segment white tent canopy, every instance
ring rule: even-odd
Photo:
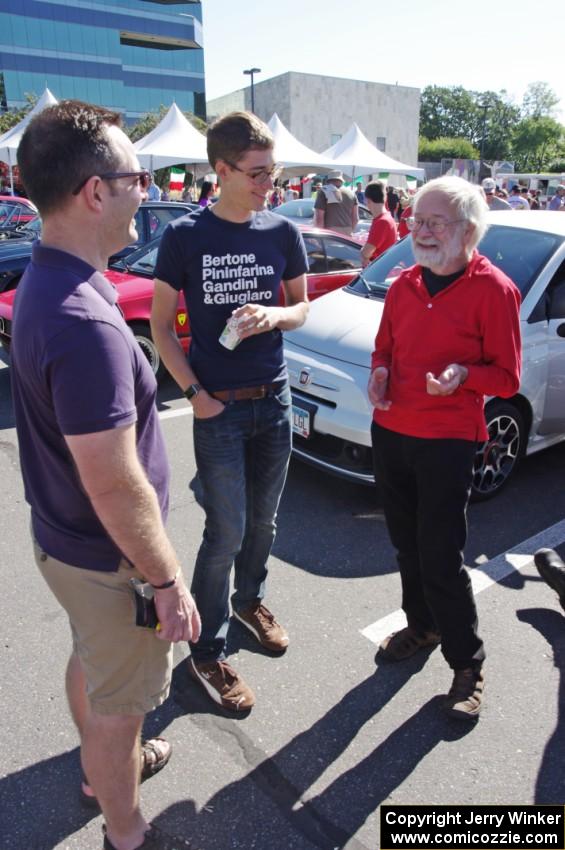
[[[336,168],[332,159],[317,153],[300,142],[293,136],[280,119],[276,112],[267,123],[275,139],[275,155],[278,163],[284,166],[286,171],[304,175],[305,170],[314,170],[320,174]]]
[[[352,178],[362,175],[384,172],[409,175],[422,180],[426,179],[424,169],[402,163],[386,155],[370,143],[357,124],[353,123],[345,135],[334,145],[323,152],[321,156],[327,158],[332,158],[334,162],[334,168],[339,168]]]
[[[45,107],[57,104],[58,102],[49,89],[46,87],[43,93],[35,105],[25,117],[17,124],[0,137],[0,160],[7,163],[10,169],[10,174],[11,188],[13,193],[13,176],[12,172],[13,166],[17,164],[17,150],[24,131],[34,116],[41,112]]]
[[[174,102],[165,116],[151,132],[134,144],[137,155],[141,165],[151,170],[185,163],[192,164],[208,164],[208,158],[206,148],[206,138],[192,126]]]

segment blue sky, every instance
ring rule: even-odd
[[[447,85],[460,84],[471,90],[506,89],[519,105],[527,83],[540,80],[548,82],[561,99],[559,118],[565,122],[565,76],[561,38],[565,25],[565,0],[543,0],[537,3],[524,0],[475,0],[462,12],[462,5],[449,0],[390,0],[386,3],[378,0],[203,0],[204,36],[207,94],[210,99],[245,86],[250,79],[242,74],[243,68],[258,67],[263,71],[256,79],[266,79],[288,71],[312,73],[425,88],[428,84]]]

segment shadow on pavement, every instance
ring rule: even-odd
[[[210,848],[253,847],[285,850],[289,847],[312,847],[334,850],[347,846],[348,850],[360,850],[366,846],[353,837],[377,808],[411,773],[422,759],[442,741],[456,741],[472,730],[473,725],[450,721],[442,714],[438,697],[433,698],[376,747],[372,753],[358,764],[343,773],[322,792],[310,798],[307,791],[345,751],[364,725],[375,717],[378,713],[424,665],[427,657],[414,658],[400,669],[389,665],[377,668],[376,673],[357,685],[310,728],[296,736],[270,758],[238,727],[225,718],[220,726],[207,724],[204,731],[222,746],[226,734],[237,740],[238,750],[244,753],[251,770],[245,777],[226,786],[209,800],[196,822],[189,826],[184,819],[184,803],[174,804],[162,816],[174,822],[173,832],[183,832],[199,846]],[[302,843],[292,844],[288,834],[273,838],[273,826],[257,804],[257,788],[272,801]],[[189,712],[201,709],[192,689],[181,689],[175,693],[175,699]],[[238,823],[237,840],[229,838],[234,823]]]
[[[561,674],[558,695],[558,717],[556,726],[545,747],[536,781],[534,802],[538,804],[562,804],[565,799],[565,775],[563,769],[563,755],[565,748],[565,620],[562,614],[557,611],[545,609],[522,609],[517,612],[518,619],[529,624],[543,636],[553,650],[554,664]],[[538,702],[537,711],[542,711],[546,700],[546,694],[537,694]],[[521,685],[517,681],[517,688]]]
[[[356,485],[325,475],[320,479],[321,473],[302,463],[292,461],[277,516],[277,534],[272,552],[274,557],[316,576],[348,579],[386,575],[397,571],[396,557],[390,541],[374,488]],[[202,491],[199,478],[196,474],[188,485],[198,504],[202,507]],[[328,517],[334,517],[339,514],[339,523],[328,521]],[[384,548],[384,555],[380,555],[377,543]]]
[[[191,722],[223,752],[250,768],[244,777],[221,788],[198,813],[192,800],[182,800],[162,812],[156,821],[171,833],[185,836],[207,850],[263,848],[283,850],[311,848],[365,850],[365,845],[353,837],[379,805],[408,777],[421,760],[442,741],[456,741],[474,727],[447,720],[442,714],[436,697],[424,705],[360,762],[342,773],[322,792],[310,798],[307,790],[340,758],[365,724],[373,719],[423,666],[428,656],[412,659],[400,668],[389,665],[377,668],[376,672],[353,688],[310,728],[297,735],[269,758],[241,726],[218,709],[216,713],[207,698],[188,678],[184,660],[175,667],[172,698],[148,717],[144,731],[146,738],[159,734],[177,718],[190,712]],[[80,779],[79,747],[28,767],[0,779],[0,809],[2,821],[2,847],[11,850],[50,850],[87,825],[94,815],[80,807],[78,792]],[[266,796],[290,829],[281,829],[281,818],[266,817],[261,798]]]
[[[51,850],[70,836],[83,828],[99,814],[82,806],[79,797],[81,774],[79,746],[72,750],[34,764],[0,779],[0,847],[4,850]],[[144,738],[161,734],[177,717],[185,715],[175,702],[170,699],[148,716],[144,731]],[[70,722],[65,713],[65,722]]]

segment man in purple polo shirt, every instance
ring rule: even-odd
[[[148,188],[148,173],[141,171],[132,144],[119,127],[119,115],[78,101],[66,101],[42,111],[27,127],[18,150],[18,162],[25,187],[41,213],[43,233],[18,289],[14,307],[11,375],[22,472],[31,515],[36,561],[45,580],[69,616],[74,643],[65,678],[70,708],[81,737],[81,760],[89,784],[83,783],[82,796],[93,805],[100,805],[105,818],[104,850],[168,850],[189,846],[147,823],[139,808],[138,783],[167,764],[171,747],[162,739],[139,742],[144,714],[166,700],[170,683],[173,641],[199,640],[200,620],[163,525],[167,513],[169,473],[164,444],[155,407],[156,383],[151,370],[122,317],[113,287],[102,275],[109,256],[137,238],[133,217]],[[141,629],[135,623],[131,578],[143,579],[153,585],[160,630]]]

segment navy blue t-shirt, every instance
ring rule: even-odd
[[[298,277],[308,270],[306,252],[300,231],[289,220],[268,211],[256,212],[247,223],[233,223],[219,218],[208,207],[177,219],[168,225],[162,237],[154,276],[184,294],[189,314],[192,336],[189,357],[191,366],[200,383],[209,391],[260,385],[286,379],[286,367],[283,356],[282,332],[278,329],[246,338],[233,350],[227,349],[218,342],[227,320],[235,309],[246,304],[278,305],[281,281]]]
[[[123,556],[100,522],[84,490],[64,436],[99,432],[136,423],[137,450],[140,462],[156,492],[164,519],[168,508],[169,471],[164,442],[154,402],[157,387],[153,372],[117,307],[117,292],[104,276],[78,257],[35,243],[32,258],[19,285],[14,302],[11,377],[21,465],[27,500],[31,506],[33,532],[38,543],[47,554],[68,564],[87,569],[115,572]]]

